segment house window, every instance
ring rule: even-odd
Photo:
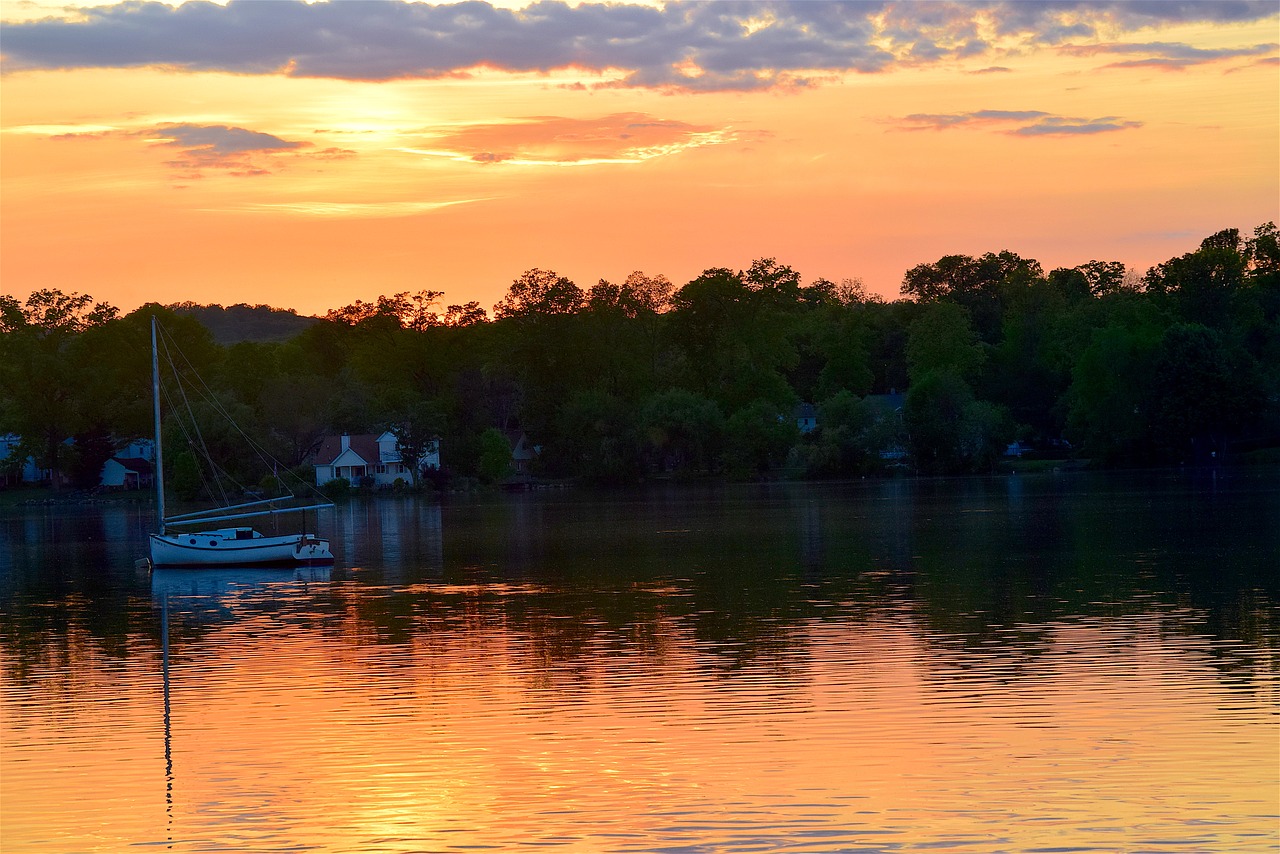
[[[386,474],[387,469],[387,465],[380,465],[375,466],[375,474]]]

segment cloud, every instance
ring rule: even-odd
[[[159,146],[175,149],[179,152],[175,159],[167,161],[165,165],[191,179],[202,177],[210,170],[216,170],[234,177],[253,177],[273,174],[280,160],[274,155],[313,147],[310,143],[288,141],[267,133],[224,125],[165,124],[136,134]]]
[[[159,66],[188,72],[211,71],[375,81],[408,78],[448,78],[479,68],[538,74],[574,69],[596,76],[595,86],[690,91],[720,91],[812,86],[848,73],[875,73],[895,68],[991,54],[995,39],[1007,41],[1006,51],[1099,38],[1104,34],[1186,22],[1227,23],[1276,17],[1275,0],[1141,0],[1102,2],[995,0],[919,2],[884,0],[671,2],[661,5],[537,2],[518,10],[496,7],[482,0],[443,4],[373,0],[365,2],[324,2],[231,0],[225,6],[197,0],[176,7],[143,0],[130,0],[116,5],[77,9],[72,17],[7,23],[3,47],[5,70]]]
[[[1105,68],[1157,68],[1169,70],[1183,70],[1190,67],[1234,59],[1267,58],[1280,49],[1280,44],[1270,43],[1238,48],[1204,49],[1181,43],[1110,43],[1090,45],[1073,45],[1060,48],[1061,52],[1077,56],[1136,55],[1140,58],[1109,63]]]
[[[1143,127],[1141,122],[1121,119],[1113,116],[1090,119],[1054,115],[1041,111],[978,110],[980,111],[945,114],[911,114],[897,121],[898,127],[903,130],[947,130],[963,126],[996,126],[1001,133],[1019,136],[1076,135],[1090,135]]]
[[[1091,119],[1054,116],[1049,116],[1030,124],[1014,129],[1010,133],[1021,136],[1070,135],[1092,135],[1142,127],[1143,123],[1139,121],[1123,120],[1113,116]]]
[[[1040,111],[1019,111],[982,110],[972,112],[948,114],[912,114],[905,117],[900,121],[900,128],[906,130],[940,130],[962,125],[1029,121],[1046,117],[1050,114]]]
[[[356,156],[354,152],[334,147],[317,150],[311,142],[290,141],[268,133],[222,124],[166,123],[140,129],[107,128],[95,126],[74,127],[49,136],[54,140],[76,140],[114,138],[141,139],[158,148],[175,151],[174,158],[164,164],[189,179],[202,178],[210,169],[236,177],[249,177],[271,174],[291,159],[302,158],[323,161],[343,159]]]
[[[453,206],[489,200],[484,198],[433,202],[394,201],[362,203],[307,201],[257,204],[235,210],[268,213],[282,212],[302,216],[335,219],[381,219],[413,216]]]
[[[201,152],[215,158],[228,157],[254,152],[292,150],[308,146],[306,142],[290,142],[270,134],[224,125],[167,124],[159,127],[156,132],[162,134],[162,138],[158,140],[161,144],[181,148],[189,153]]]
[[[0,132],[19,135],[30,135],[47,137],[53,139],[63,139],[79,137],[100,136],[110,133],[116,130],[115,126],[95,124],[59,124],[57,125],[19,125],[6,128]]]
[[[644,113],[627,112],[591,119],[539,116],[501,123],[474,125],[424,139],[421,147],[407,149],[415,153],[485,164],[546,165],[560,166],[611,163],[633,163],[676,154],[695,148],[728,142],[740,138],[732,129],[695,125],[679,121],[659,119]]]
[[[1072,38],[1096,38],[1108,32],[1129,32],[1150,28],[1188,24],[1225,24],[1254,22],[1276,17],[1279,12],[1273,0],[1109,0],[1050,0],[1046,2],[1028,2],[1024,0],[1005,0],[982,4],[993,11],[992,19],[1000,33],[1026,35],[1043,44],[1061,44]]]

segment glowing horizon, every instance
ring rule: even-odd
[[[811,279],[862,278],[869,290],[893,299],[905,270],[948,254],[1011,250],[1051,268],[1114,259],[1139,270],[1194,249],[1208,233],[1280,219],[1280,13],[1273,4],[982,3],[565,5],[272,3],[99,5],[68,14],[48,4],[4,1],[0,290],[21,297],[42,286],[84,292],[128,310],[144,302],[263,303],[311,313],[403,290],[443,290],[445,302],[493,305],[524,269],[551,268],[583,286],[642,270],[682,284],[710,267],[746,268],[755,258],[774,257]]]

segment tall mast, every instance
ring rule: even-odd
[[[156,487],[159,533],[163,535],[165,531],[165,503],[161,436],[159,368],[157,338],[157,321],[154,314],[151,319],[151,336],[153,379],[152,383],[153,401],[155,451],[154,455],[155,467],[154,479]]]

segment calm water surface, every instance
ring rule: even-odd
[[[150,522],[147,507],[37,508],[0,516],[0,849],[7,851],[427,852],[550,848],[579,852],[783,852],[972,851],[1274,852],[1280,849],[1280,582],[1280,470],[1256,469],[1111,475],[1077,473],[964,480],[655,489],[639,494],[547,493],[434,503],[395,499],[355,501],[321,517],[339,558],[332,569],[135,572]]]

